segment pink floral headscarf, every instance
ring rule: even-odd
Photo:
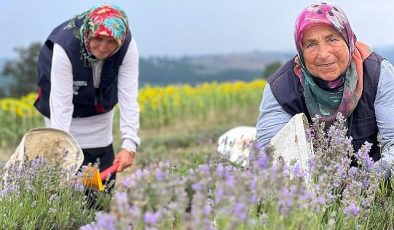
[[[295,25],[294,36],[295,40],[295,44],[300,57],[302,60],[302,47],[303,33],[306,28],[312,25],[321,24],[326,24],[332,27],[342,35],[346,42],[349,48],[350,53],[353,53],[354,49],[355,49],[356,37],[352,30],[346,15],[344,11],[336,6],[328,3],[320,3],[318,4],[314,4],[308,7],[301,12],[298,16]]]
[[[342,113],[343,117],[348,117],[354,110],[361,96],[363,88],[363,61],[371,52],[368,47],[361,43],[356,41],[356,37],[352,30],[346,15],[343,10],[331,4],[325,3],[318,3],[310,6],[303,10],[296,19],[294,35],[298,55],[296,59],[295,72],[304,88],[304,95],[306,106],[311,117],[317,115],[321,116],[321,120],[331,123],[336,119],[338,113]],[[342,35],[349,49],[350,56],[348,66],[344,73],[335,80],[331,82],[324,82],[311,74],[309,72],[305,66],[302,49],[303,33],[309,27],[318,24],[325,24],[330,26],[335,30]]]

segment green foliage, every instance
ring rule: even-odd
[[[264,70],[262,75],[263,79],[266,79],[277,71],[282,65],[283,64],[279,61],[275,61],[277,62],[274,62],[266,66]]]
[[[18,53],[18,60],[13,60],[7,61],[1,73],[2,77],[6,76],[14,80],[10,82],[9,89],[11,96],[18,97],[36,91],[37,87],[37,62],[40,49],[42,45],[40,42],[36,42],[25,48],[21,47],[14,50]]]

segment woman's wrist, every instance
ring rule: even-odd
[[[130,149],[126,148],[125,149],[124,147],[120,149],[128,153],[133,157],[135,156],[135,151],[134,151]]]

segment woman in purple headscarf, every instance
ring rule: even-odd
[[[134,39],[131,35],[126,14],[119,7],[109,4],[101,4],[93,7],[89,10],[61,24],[52,31],[41,49],[38,61],[39,82],[38,98],[34,105],[45,117],[46,126],[52,128],[63,130],[73,135],[83,150],[85,160],[83,164],[99,162],[100,171],[114,164],[118,164],[117,171],[121,171],[133,164],[136,149],[140,142],[137,132],[139,125],[139,107],[137,102],[138,86],[138,50]],[[121,150],[115,156],[112,144],[113,139],[112,132],[114,113],[114,107],[119,102],[120,111]]]
[[[349,133],[353,138],[352,144],[357,151],[366,140],[373,144],[370,155],[375,162],[375,168],[386,172],[386,176],[389,177],[394,160],[394,148],[389,148],[394,142],[394,106],[394,67],[386,60],[371,50],[368,46],[357,40],[345,14],[339,7],[326,3],[319,3],[308,6],[300,13],[296,20],[294,34],[297,55],[285,64],[274,74],[268,78],[268,83],[265,88],[256,127],[257,131],[256,139],[263,145],[267,145],[271,139],[295,114],[304,113],[310,121],[312,117],[317,116],[328,125],[334,122],[339,112],[348,120]],[[378,131],[382,137],[383,153],[379,150],[378,137]]]

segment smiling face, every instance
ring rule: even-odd
[[[306,28],[303,34],[302,45],[302,50],[305,66],[312,75],[326,81],[332,81],[337,79],[346,69],[349,63],[350,54],[349,49],[344,39],[341,34],[328,25],[324,24],[318,24]]]
[[[101,60],[111,56],[118,47],[118,43],[117,43],[116,39],[113,38],[108,36],[99,36],[97,37],[91,38],[89,41],[89,49],[92,55],[94,55],[96,58]]]

